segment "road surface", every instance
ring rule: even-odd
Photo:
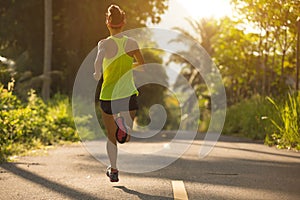
[[[266,199],[295,200],[300,199],[300,153],[284,150],[279,150],[265,146],[263,144],[233,137],[222,136],[212,152],[206,157],[201,160],[198,156],[200,147],[203,142],[203,136],[199,136],[184,155],[167,167],[153,172],[143,173],[132,173],[120,172],[120,182],[111,184],[105,174],[106,166],[94,158],[81,143],[57,147],[35,156],[20,157],[14,162],[0,165],[0,200],[20,199],[76,199],[80,200],[89,199],[112,200],[130,199],[155,200],[189,199],[193,200],[210,199]],[[146,148],[161,144],[167,136],[158,134],[155,140],[149,140],[146,146],[138,140],[133,139],[130,146],[139,149],[144,146]],[[139,164],[143,167],[143,163]]]

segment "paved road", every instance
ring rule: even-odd
[[[68,145],[56,148],[37,156],[20,157],[15,163],[0,164],[0,200],[21,199],[98,199],[105,200],[116,199],[169,200],[174,199],[174,192],[172,186],[173,181],[182,181],[187,194],[188,198],[197,200],[206,199],[266,199],[295,200],[300,199],[300,153],[270,148],[258,143],[231,137],[221,137],[217,145],[207,157],[199,159],[198,155],[203,136],[199,136],[198,138],[184,155],[169,166],[158,171],[140,174],[120,172],[120,183],[111,184],[105,174],[106,166],[92,157],[81,144]],[[149,140],[148,146],[163,145],[162,140]],[[131,148],[144,146],[148,148],[145,144],[133,139]],[[168,138],[159,134],[157,137]]]

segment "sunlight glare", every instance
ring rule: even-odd
[[[231,16],[232,12],[231,6],[230,4],[230,0],[177,0],[178,3],[189,13],[192,18],[197,19],[205,17],[211,17],[220,18],[226,16]]]

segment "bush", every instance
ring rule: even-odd
[[[46,104],[37,96],[33,90],[28,94],[28,99],[26,103],[22,103],[12,92],[7,90],[0,84],[0,160],[6,160],[9,156],[23,153],[28,150],[34,148],[44,145],[49,145],[57,143],[61,141],[77,141],[80,139],[77,135],[70,108],[69,99],[65,97],[58,99],[54,98],[50,103]]]
[[[267,100],[259,96],[255,96],[250,99],[247,99],[228,108],[227,111],[226,118],[223,130],[223,134],[228,135],[236,135],[258,140],[262,140],[265,138],[267,130],[272,129],[270,121],[264,119],[268,116],[273,116],[272,105],[268,104]]]
[[[72,112],[69,98],[65,96],[60,95],[56,95],[49,104],[48,111],[46,118],[47,135],[49,135],[44,138],[48,138],[48,142],[49,144],[56,143],[63,140],[64,141],[77,141],[79,140],[72,115]]]
[[[76,124],[76,128],[80,137],[82,141],[87,141],[96,140],[105,137],[105,129],[102,120],[101,116],[100,103],[98,100],[94,102],[91,102],[91,101],[78,96],[72,99],[72,107],[74,116],[74,120]],[[93,115],[93,112],[95,112],[95,115]],[[91,105],[91,104],[95,106],[91,106]]]
[[[265,144],[272,146],[275,145],[279,148],[295,149],[300,150],[300,95],[296,94],[292,95],[288,94],[287,98],[278,98],[275,100],[269,97],[265,98],[258,96],[243,101],[234,105],[227,109],[227,114],[223,130],[223,134],[230,135],[236,135],[253,139],[257,139],[261,140],[264,139]]]

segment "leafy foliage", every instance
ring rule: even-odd
[[[275,0],[232,0],[235,14],[234,17],[225,17],[219,20],[213,19],[188,20],[194,32],[187,31],[181,27],[176,27],[182,34],[199,42],[209,54],[217,65],[222,75],[226,89],[228,103],[231,105],[256,95],[279,95],[286,92],[289,87],[295,87],[296,57],[296,38],[297,28],[296,24],[297,18],[300,14],[300,6],[299,1]],[[202,88],[203,81],[201,81],[200,74],[193,73],[193,68],[186,65],[181,72],[192,84],[194,88]],[[171,60],[179,62],[186,63],[186,61],[176,59]],[[190,49],[186,52],[181,52],[184,55],[194,50]],[[182,42],[182,38],[178,38],[176,42]],[[205,93],[205,89],[201,89],[200,93]]]
[[[5,89],[2,84],[0,87],[0,97],[1,95],[0,104],[0,160],[4,160],[8,158],[8,156],[22,153],[32,148],[37,148],[43,145],[50,145],[64,141],[79,141],[70,110],[69,101],[67,97],[63,97],[62,99],[58,100],[54,98],[51,103],[46,104],[37,96],[33,90],[29,93],[27,103],[22,103],[12,92]]]
[[[296,0],[231,0],[234,4],[237,15],[244,24],[250,24],[253,30],[249,30],[249,27],[240,25],[240,29],[246,32],[252,32],[255,39],[253,42],[255,48],[250,53],[256,57],[256,68],[252,65],[251,67],[256,70],[257,81],[260,94],[266,95],[282,93],[282,92],[287,91],[286,82],[291,82],[290,79],[294,79],[296,60],[295,51],[296,53],[296,48],[297,19],[300,14],[300,2]],[[289,86],[294,86],[294,83],[289,83]]]
[[[250,99],[244,100],[230,107],[227,112],[227,115],[223,131],[223,134],[243,136],[253,139],[264,140],[265,144],[272,146],[275,145],[279,148],[300,149],[300,122],[299,115],[300,111],[299,102],[300,102],[299,95],[295,94],[288,94],[286,98],[280,98],[274,101],[271,97],[264,98],[260,96],[257,96]]]
[[[273,107],[261,96],[255,96],[250,99],[246,99],[232,106],[228,109],[223,131],[223,134],[228,135],[234,135],[246,137],[253,139],[259,140],[263,140],[266,136],[266,132],[272,131],[273,127],[269,120],[265,120],[267,116],[273,116],[274,112],[271,108]]]
[[[68,0],[53,0],[53,53],[51,77],[53,81],[51,86],[52,94],[59,92],[70,94],[77,71],[86,55],[95,47],[100,39],[108,36],[108,31],[105,24],[105,14],[108,7],[111,3],[117,4],[127,12],[127,21],[126,28],[130,29],[142,27],[150,23],[158,23],[160,20],[160,16],[167,8],[167,4],[168,0],[152,0],[142,1],[120,0],[82,0],[78,1]],[[43,64],[44,28],[44,4],[42,0],[37,1],[35,0],[1,0],[0,15],[0,55],[15,60],[16,64],[17,73],[15,77],[17,86],[27,85],[26,89],[34,88],[39,93],[41,89]],[[0,80],[1,83],[5,80]],[[26,15],[19,14],[26,13]]]

